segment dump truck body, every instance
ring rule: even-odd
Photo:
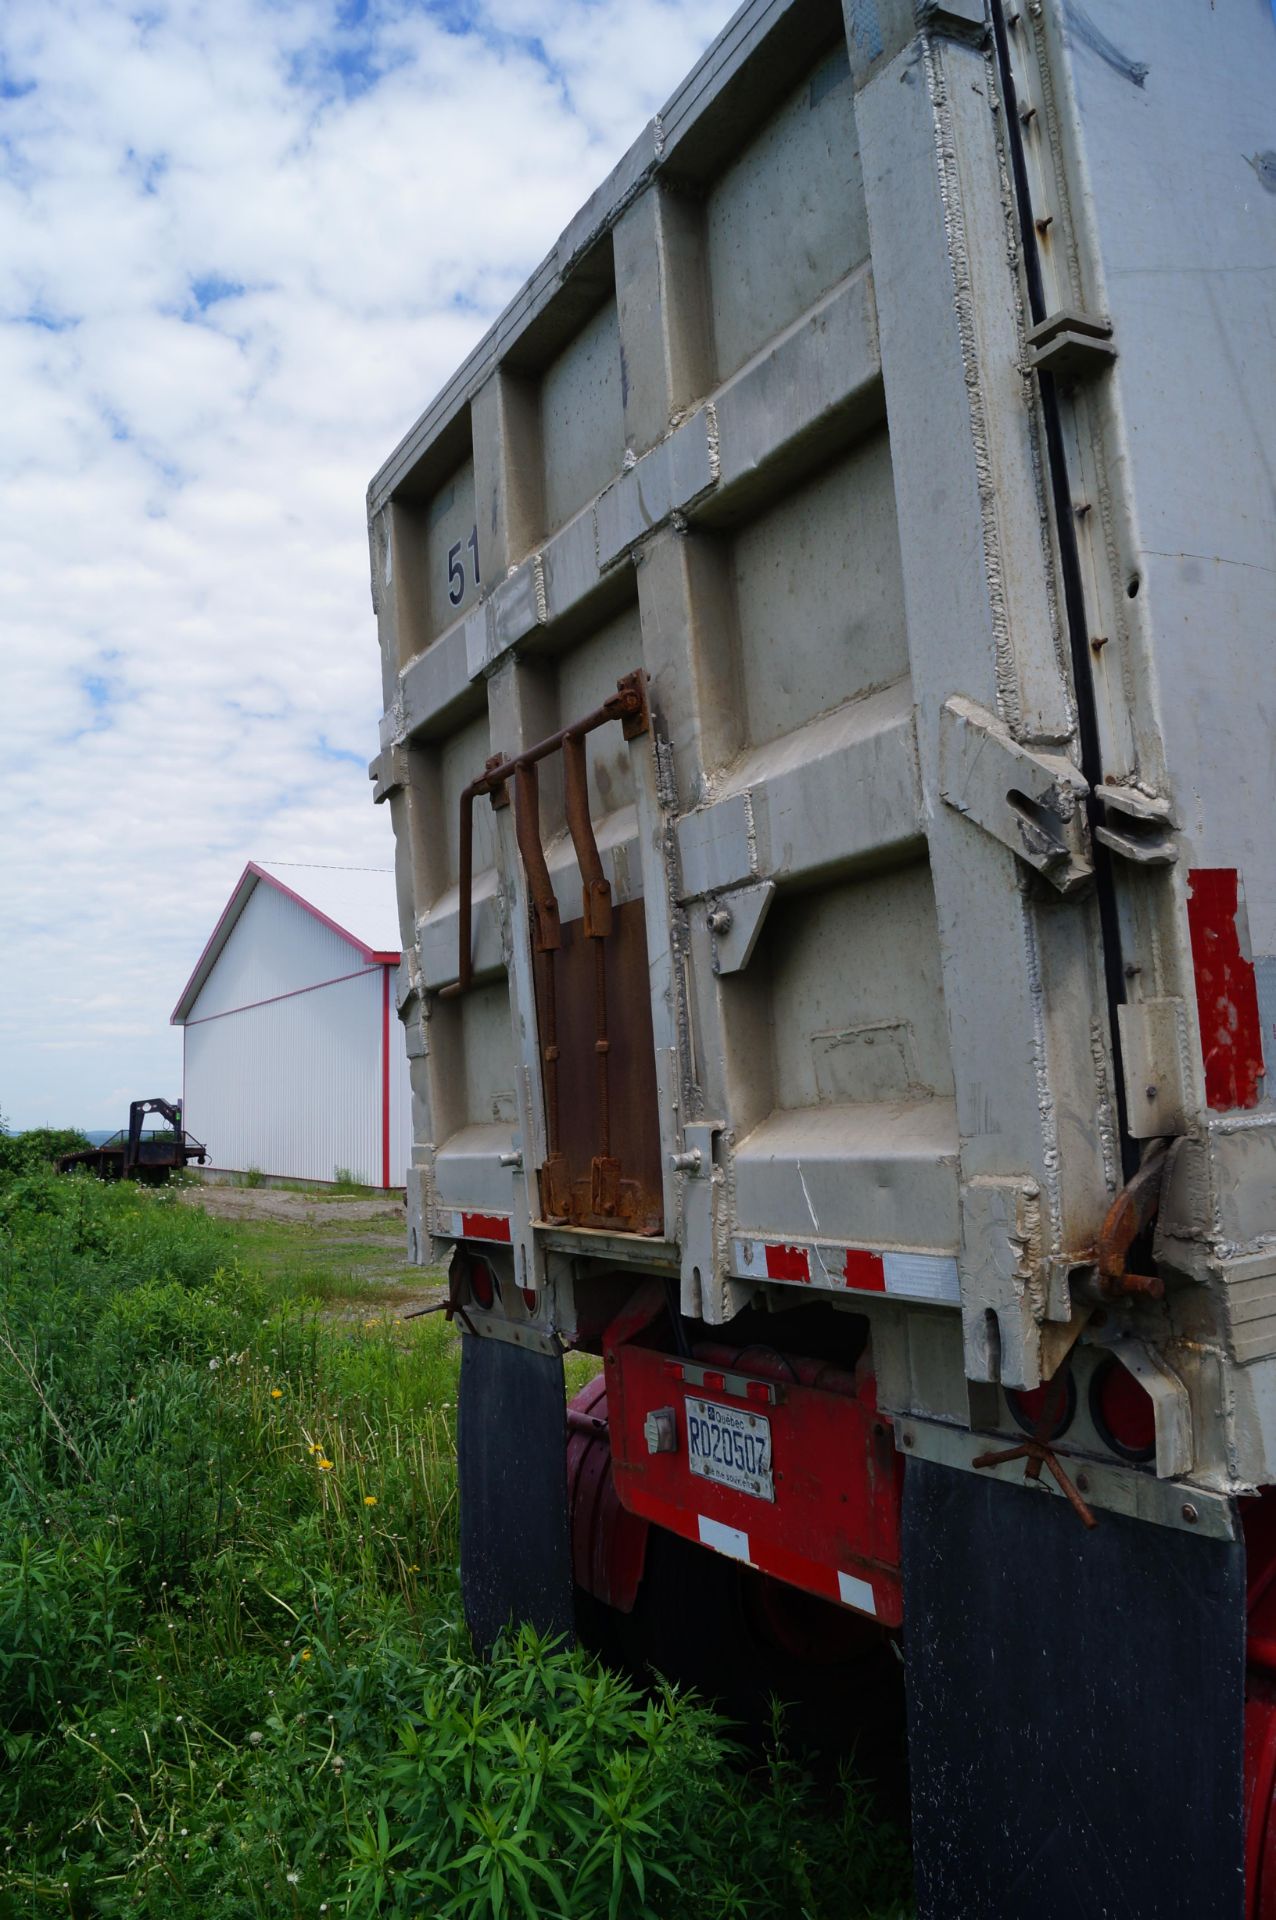
[[[1008,1579],[973,1612],[942,1576],[976,1541],[981,1565],[1019,1564],[1144,1599],[1144,1695],[1189,1700],[1166,1642],[1212,1650],[1194,1666],[1196,1751],[1232,1809],[1193,1852],[1176,1821],[1172,1865],[1154,1821],[1129,1877],[1168,1872],[1181,1912],[1229,1873],[1238,1849],[1245,1567],[1242,1502],[1276,1472],[1276,873],[1270,847],[1276,382],[1272,382],[1276,29],[1267,5],[1031,4],[775,1],[743,8],[371,484],[368,513],[386,709],[373,777],[395,823],[415,1141],[408,1200],[417,1259],[453,1251],[475,1399],[575,1339],[607,1354],[611,1454],[620,1508],[891,1627],[926,1621],[910,1652],[916,1743],[943,1748],[926,1700],[976,1713],[961,1619],[1022,1618],[1023,1596]],[[923,1906],[939,1912],[954,1785],[941,1754],[918,1802]],[[1048,1705],[1063,1750],[1094,1722],[1091,1697]],[[488,1434],[473,1455],[475,1525],[500,1477]],[[1015,1716],[1051,1687],[1023,1648]],[[1193,1619],[1155,1618],[1169,1584],[1195,1595]],[[1056,1648],[1076,1660],[1076,1610],[1062,1609]],[[1126,1768],[1161,1807],[1167,1793],[1133,1757]],[[1100,1692],[1121,1667],[1088,1649]],[[1137,1722],[1138,1754],[1165,1733]]]

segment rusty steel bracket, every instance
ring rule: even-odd
[[[533,948],[540,953],[552,952],[561,946],[559,911],[540,836],[539,817],[539,781],[535,762],[520,762],[514,770],[515,790],[515,829],[517,842],[529,885],[534,933]]]
[[[1158,1276],[1130,1272],[1126,1264],[1131,1246],[1151,1225],[1157,1214],[1167,1161],[1168,1145],[1163,1141],[1152,1148],[1136,1173],[1115,1197],[1105,1217],[1096,1245],[1096,1286],[1105,1299],[1133,1296],[1158,1299],[1164,1296],[1164,1281]]]
[[[975,1456],[970,1463],[973,1469],[985,1469],[1022,1459],[1026,1461],[1025,1480],[1038,1481],[1043,1468],[1049,1471],[1068,1502],[1087,1529],[1094,1529],[1097,1524],[1096,1516],[1059,1462],[1053,1450],[1046,1442],[1036,1439],[1027,1439],[1012,1448],[991,1451]]]
[[[617,691],[591,713],[512,758],[489,757],[482,774],[462,791],[459,799],[458,922],[458,978],[438,990],[440,998],[459,997],[473,985],[472,936],[473,838],[473,807],[476,797],[487,795],[495,809],[509,804],[507,781],[515,779],[516,833],[532,891],[538,951],[552,951],[558,940],[542,945],[558,927],[558,910],[539,838],[537,763],[610,722],[619,720],[625,740],[635,739],[650,730],[645,674],[638,668],[617,681]],[[520,770],[532,776],[523,782],[524,805],[518,805]],[[590,844],[594,839],[585,806],[586,824]],[[581,844],[572,833],[579,859]],[[588,888],[588,878],[582,869],[582,878]]]
[[[508,805],[512,779],[515,835],[528,886],[532,931],[533,967],[537,974],[547,1151],[540,1172],[541,1212],[548,1221],[559,1225],[572,1215],[573,1185],[568,1160],[560,1148],[559,1060],[554,983],[554,955],[563,947],[560,913],[541,837],[538,763],[559,751],[563,758],[565,819],[582,879],[582,931],[594,950],[594,1021],[599,1150],[590,1165],[589,1200],[591,1215],[609,1220],[622,1212],[622,1167],[612,1152],[605,942],[614,929],[612,890],[604,871],[590,812],[585,737],[611,722],[619,722],[626,740],[636,739],[651,728],[644,673],[639,668],[620,678],[615,692],[594,711],[515,756],[489,758],[482,773],[460,796],[458,935],[458,979],[439,990],[442,998],[458,997],[471,987],[473,801],[486,793],[494,807]]]

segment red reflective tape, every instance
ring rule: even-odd
[[[883,1258],[880,1254],[865,1250],[847,1249],[843,1271],[847,1287],[860,1290],[885,1292],[885,1271]]]
[[[505,1216],[496,1216],[479,1213],[461,1212],[462,1237],[510,1243],[512,1238],[510,1220]]]
[[[765,1244],[767,1277],[773,1280],[810,1283],[809,1255],[805,1247]]]
[[[1238,871],[1234,869],[1194,869],[1189,872],[1188,915],[1208,1107],[1216,1111],[1257,1106],[1265,1068],[1254,965],[1242,949],[1238,920],[1242,910]]]

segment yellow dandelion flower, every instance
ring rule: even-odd
[[[270,1391],[270,1398],[277,1400],[283,1397],[281,1389],[275,1388]]]
[[[299,1656],[301,1661],[306,1662],[312,1658],[311,1650],[307,1649],[302,1649]]]
[[[369,1508],[374,1507],[378,1504],[377,1496],[371,1495],[364,1496],[364,1505]]]
[[[317,1463],[321,1471],[328,1471],[333,1469],[334,1463],[329,1459],[325,1457],[320,1457]]]

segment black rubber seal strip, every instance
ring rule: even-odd
[[[1046,442],[1047,462],[1056,524],[1077,714],[1081,769],[1089,789],[1086,803],[1102,941],[1118,1133],[1123,1176],[1128,1182],[1140,1165],[1139,1145],[1130,1135],[1124,1070],[1117,1010],[1127,999],[1112,854],[1096,835],[1103,816],[1096,796],[1105,779],[1089,644],[1089,633],[1074,518],[1074,511],[1054,376],[1042,369],[1038,374]],[[1045,320],[1045,300],[1002,0],[992,0],[992,18],[1032,324]]]

